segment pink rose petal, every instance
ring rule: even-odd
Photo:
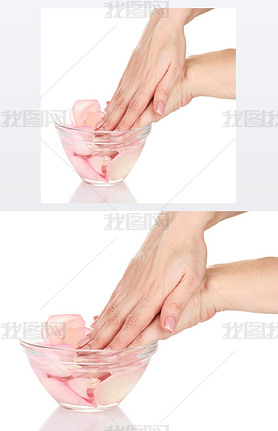
[[[100,175],[105,176],[106,170],[106,168],[108,164],[111,160],[111,158],[107,156],[101,157],[103,156],[93,156],[88,159],[88,161],[89,165]]]
[[[104,180],[103,176],[100,175],[95,171],[93,169],[89,164],[87,160],[77,155],[73,156],[68,156],[71,163],[76,171],[82,179],[86,179],[94,181],[102,181]]]
[[[93,391],[99,382],[100,382],[99,379],[95,378],[79,377],[81,378],[74,378],[70,380],[67,381],[66,384],[73,392],[82,397],[86,399],[91,400],[93,397]]]
[[[64,383],[56,379],[52,378],[41,378],[40,380],[43,385],[52,397],[59,403],[63,403],[73,405],[84,405],[91,406],[92,404],[78,395],[74,392]]]
[[[137,147],[135,150],[133,149],[123,151],[117,156],[111,160],[107,167],[107,175],[108,179],[114,181],[125,178],[128,174],[136,162],[141,153],[142,149]]]
[[[133,388],[139,380],[144,372],[146,367],[137,368],[137,370],[132,372],[117,372],[107,379],[98,384],[95,390],[94,395],[97,405],[103,406],[115,404],[121,402],[128,394]]]
[[[49,317],[45,325],[44,330],[44,339],[48,342],[53,345],[61,344],[62,343],[71,345],[75,347],[77,346],[76,339],[80,340],[85,331],[85,322],[81,316],[77,314],[69,314],[67,315],[53,315]]]
[[[101,112],[101,108],[97,100],[91,99],[93,100],[80,100],[76,101],[74,105],[70,114],[70,119],[73,125],[77,127],[87,126],[94,129],[97,122],[99,122],[102,117],[105,114]]]

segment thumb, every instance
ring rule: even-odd
[[[156,115],[163,116],[167,102],[174,87],[180,76],[176,67],[171,68],[166,73],[157,85],[153,99],[153,110]]]
[[[199,284],[191,283],[190,279],[181,281],[178,285],[170,294],[166,299],[161,310],[160,317],[160,324],[162,329],[167,332],[174,333],[179,320],[185,308],[188,304],[191,298],[199,287]]]
[[[159,315],[157,315],[154,319],[148,326],[148,327],[143,330],[128,347],[134,347],[146,345],[155,341],[156,340],[163,340],[168,338],[172,335],[171,334],[166,332],[161,329],[160,324]]]

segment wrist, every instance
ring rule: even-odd
[[[194,13],[195,9],[187,8],[157,8],[152,11],[150,18],[152,22],[160,22],[163,26],[168,27],[183,29],[185,25],[191,21],[195,17]]]
[[[227,273],[225,276],[225,264],[221,265],[215,265],[207,268],[206,273],[206,283],[208,295],[209,296],[215,312],[226,311],[230,310],[233,308],[231,304],[231,299],[229,293],[229,286],[227,282]]]

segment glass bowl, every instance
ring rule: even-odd
[[[94,131],[90,129],[82,128],[79,129],[67,124],[54,123],[57,130],[64,149],[73,167],[84,182],[95,185],[105,186],[114,185],[122,181],[132,169],[140,155],[145,144],[147,137],[151,131],[151,123],[144,127],[140,128],[123,131]]]
[[[74,349],[66,347],[45,346],[41,341],[32,342],[25,340],[20,340],[21,345],[35,374],[48,392],[61,406],[69,409],[81,411],[100,411],[107,410],[118,405],[124,399],[137,383],[143,374],[150,361],[151,357],[157,350],[158,342],[156,341],[148,345],[115,350],[111,349],[97,350],[91,350],[87,347],[82,349]]]

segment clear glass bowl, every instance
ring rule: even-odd
[[[127,348],[118,350],[106,349],[102,350],[74,349],[42,345],[43,341],[32,343],[28,340],[20,340],[21,345],[35,374],[48,392],[62,407],[80,411],[100,411],[107,410],[118,405],[124,399],[137,383],[143,374],[150,361],[151,357],[157,350],[158,345],[157,341],[145,346]]]
[[[96,185],[108,186],[116,184],[122,181],[129,173],[135,164],[141,153],[147,138],[151,131],[151,123],[144,127],[136,129],[132,129],[124,131],[93,131],[85,128],[79,129],[69,125],[55,122],[55,126],[57,130],[64,149],[73,167],[85,183]]]

